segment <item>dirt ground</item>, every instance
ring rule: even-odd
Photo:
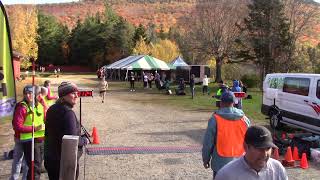
[[[127,90],[117,90],[112,88],[107,95],[107,99],[104,104],[95,92],[94,98],[82,98],[82,118],[83,124],[91,133],[92,127],[97,127],[100,140],[100,145],[91,145],[88,147],[97,147],[144,146],[188,146],[201,145],[203,135],[211,112],[199,112],[186,109],[182,107],[175,107],[161,106],[154,103],[145,103],[145,99],[149,100],[158,96],[157,95],[140,92],[130,92]],[[143,154],[101,155],[83,155],[81,160],[80,179],[84,179],[84,167],[85,169],[85,179],[93,180],[94,179],[198,179],[212,179],[212,171],[208,169],[203,168],[200,151],[199,153]],[[311,163],[312,167],[306,170],[295,168],[287,169],[289,179],[303,179],[308,180],[315,179],[319,179],[320,171],[320,167]],[[83,87],[92,88],[95,83],[94,76],[64,76],[61,78],[52,80],[55,86],[65,79],[71,80]],[[4,139],[5,143],[0,145],[0,154],[11,149],[13,145],[11,125],[9,123],[0,128],[0,138]],[[11,160],[0,160],[0,179],[8,179],[11,167]],[[41,179],[47,179],[47,175],[44,173]],[[75,109],[79,116],[79,105]]]

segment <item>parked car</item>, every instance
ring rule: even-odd
[[[283,124],[285,124],[296,127],[318,134],[320,134],[320,74],[284,73],[276,73],[274,74],[267,74],[263,83],[263,103],[261,109],[262,113],[270,117],[270,124],[272,128],[281,128]]]

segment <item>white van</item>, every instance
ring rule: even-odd
[[[284,124],[304,129],[313,133],[320,134],[320,74],[312,74],[290,73],[277,73],[273,74],[267,74],[263,83],[263,101],[261,109],[262,113],[270,117],[270,123],[271,127],[276,128],[280,128]]]

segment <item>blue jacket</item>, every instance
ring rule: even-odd
[[[233,92],[241,92],[241,89],[239,85],[239,81],[238,80],[234,80],[233,82],[233,86],[231,90]]]
[[[215,147],[216,143],[216,121],[213,115],[212,116],[209,120],[207,129],[205,133],[203,142],[202,155],[203,163],[207,163],[211,161],[211,166],[212,170],[216,172],[229,162],[237,158],[230,158],[222,157],[218,155]],[[239,109],[232,107],[231,108],[227,107],[228,108],[222,108],[216,111],[215,113],[219,115],[225,119],[232,120],[230,121],[241,119],[244,115],[244,118],[248,127],[250,126],[250,120],[245,116],[243,111]]]

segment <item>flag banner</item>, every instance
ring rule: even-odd
[[[11,118],[9,117],[12,116],[14,109],[16,101],[15,87],[13,67],[12,58],[12,50],[10,34],[9,29],[8,19],[6,14],[5,9],[1,1],[0,2],[1,9],[0,14],[0,120]]]

